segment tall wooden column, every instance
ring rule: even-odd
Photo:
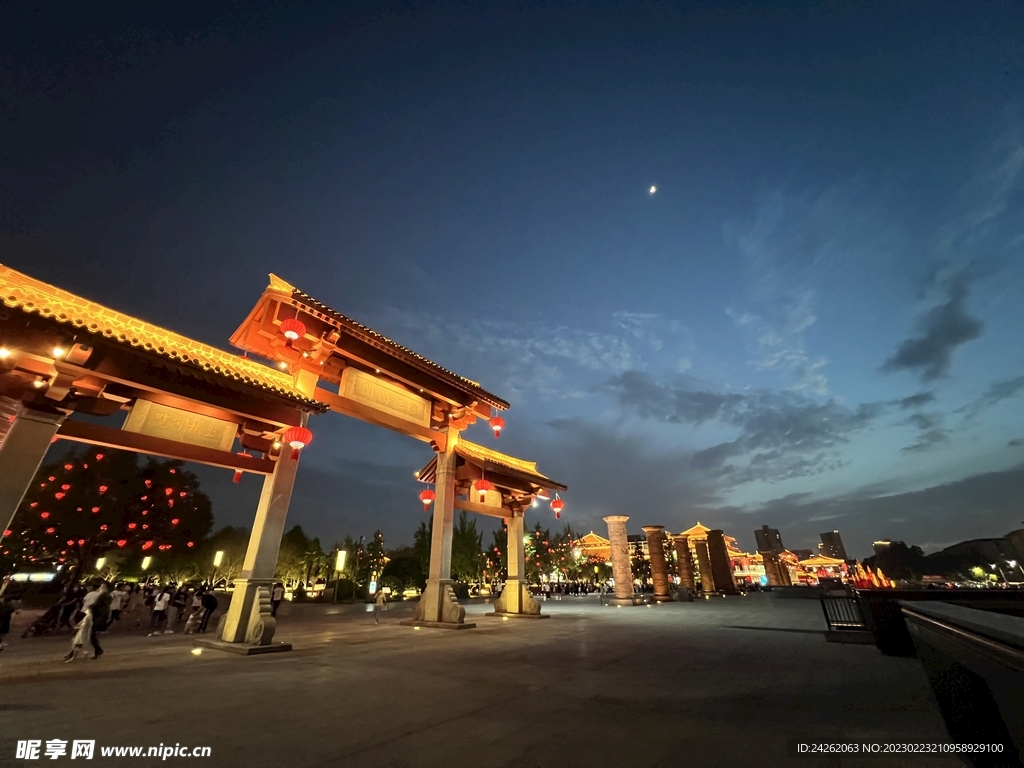
[[[243,564],[242,576],[235,581],[230,605],[221,625],[220,638],[226,642],[237,643],[247,642],[254,645],[269,645],[276,629],[276,620],[270,616],[270,591],[273,587],[277,563],[299,461],[290,459],[290,450],[285,448],[277,462],[273,473],[266,476]]]
[[[630,563],[630,554],[626,528],[627,516],[616,515],[602,518],[608,526],[614,580],[615,584],[615,596],[610,602],[621,605],[631,605],[638,601],[634,596],[633,576]]]
[[[533,599],[525,578],[525,550],[524,537],[525,533],[524,512],[515,512],[513,517],[507,520],[507,542],[508,572],[507,579],[501,594],[494,604],[494,615],[503,615],[536,618],[542,618],[540,604]]]
[[[739,594],[734,578],[732,565],[723,531],[718,528],[707,532],[707,542],[712,572],[716,586],[718,591],[724,594],[735,595]]]
[[[661,601],[672,600],[669,586],[667,565],[664,547],[664,526],[642,526],[647,540],[652,577],[654,585],[655,599]]]
[[[15,515],[48,450],[54,436],[65,419],[65,413],[50,412],[22,405],[0,446],[0,520],[4,524],[0,528],[0,540],[3,530],[11,527]]]
[[[431,551],[427,583],[419,601],[414,608],[412,620],[406,623],[445,627],[459,628],[476,626],[464,623],[465,609],[459,605],[453,588],[455,583],[451,578],[451,554],[454,519],[454,507],[456,492],[456,455],[454,450],[459,438],[459,431],[449,426],[444,451],[437,453]]]
[[[712,571],[711,560],[709,555],[707,541],[699,538],[695,543],[695,547],[697,558],[697,562],[702,591],[707,595],[715,591],[715,580]]]
[[[680,580],[681,585],[691,591],[695,590],[695,581],[693,560],[688,538],[683,536],[673,538],[673,542],[677,557],[677,570]]]

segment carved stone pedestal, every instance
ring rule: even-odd
[[[399,623],[408,626],[421,626],[459,629],[476,627],[475,623],[464,623],[465,609],[459,605],[454,590],[455,581],[448,579],[428,579],[423,593],[413,610],[413,618]]]
[[[541,606],[533,597],[526,582],[519,579],[509,578],[501,594],[494,604],[494,611],[485,615],[501,617],[532,618],[538,619],[550,617],[541,613]]]
[[[237,579],[234,583],[234,593],[228,610],[218,623],[217,636],[221,641],[259,647],[271,646],[276,629],[276,619],[271,616],[270,590],[275,582],[271,579]],[[282,649],[278,643],[278,650],[287,650],[291,647]]]

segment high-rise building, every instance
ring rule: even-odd
[[[904,541],[895,541],[886,539],[873,542],[873,549],[875,554],[878,555],[892,547],[897,545],[906,547]]]
[[[844,560],[848,559],[840,534],[838,530],[833,531],[820,534],[821,542],[819,548],[823,555],[837,559]]]
[[[770,528],[766,525],[762,525],[761,529],[754,531],[757,545],[757,552],[771,552],[777,555],[782,553],[785,549],[778,529]]]

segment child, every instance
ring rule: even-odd
[[[90,639],[92,633],[93,623],[92,608],[84,610],[84,615],[77,627],[72,642],[72,649],[64,658],[65,663],[73,661],[83,647],[85,642]]]

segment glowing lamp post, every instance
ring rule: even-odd
[[[306,327],[302,322],[295,318],[290,318],[283,321],[280,326],[282,335],[286,338],[286,348],[292,348],[293,342],[305,335]]]
[[[283,440],[292,448],[291,457],[291,461],[297,461],[301,449],[312,442],[313,438],[313,434],[308,428],[302,427],[291,427],[284,433]]]
[[[347,551],[342,549],[337,552],[335,565],[336,577],[333,599],[333,603],[337,603],[341,575],[344,569],[347,556]]]
[[[217,569],[221,566],[225,554],[223,550],[219,550],[215,552],[213,563],[213,570],[211,576],[211,589],[215,586]]]
[[[102,571],[106,561],[106,557],[101,557],[97,559],[95,566],[96,571]]]
[[[141,566],[143,571],[147,571],[152,563],[152,556],[145,556],[142,561]]]

